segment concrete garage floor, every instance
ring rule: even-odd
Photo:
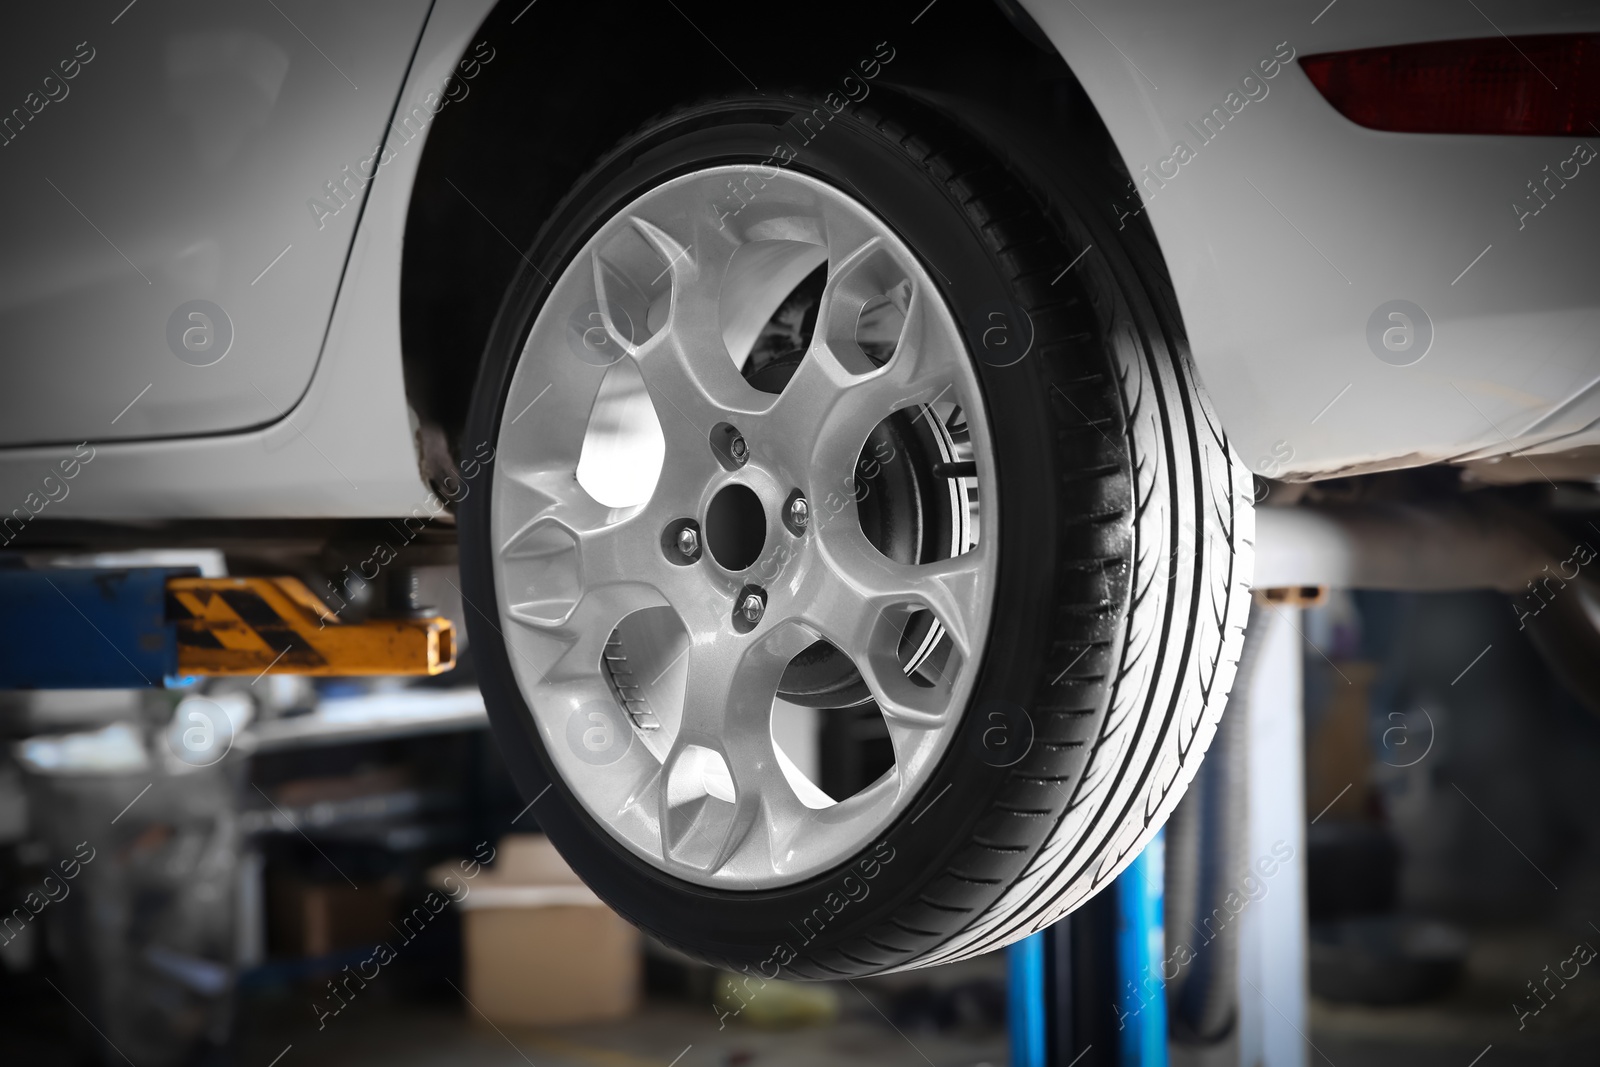
[[[233,1063],[255,1067],[293,1067],[523,1067],[867,1067],[1002,1067],[1009,1062],[1003,1033],[965,1039],[921,1030],[902,1034],[878,1013],[904,975],[836,986],[841,998],[838,1023],[771,1032],[733,1023],[719,1032],[710,1005],[649,1002],[637,1015],[621,1022],[551,1029],[491,1028],[463,1004],[370,1000],[318,1030],[302,995],[248,1003]],[[1464,979],[1449,995],[1425,1004],[1387,1008],[1341,1005],[1313,998],[1306,1058],[1310,1067],[1587,1067],[1600,1061],[1600,977],[1587,968],[1521,1029],[1512,1004],[1529,1005],[1525,981],[1570,952],[1575,934],[1559,935],[1545,925],[1472,929],[1472,949]],[[1236,1054],[1226,1045],[1211,1049],[1174,1048],[1173,1067],[1236,1067]]]
[[[539,1030],[509,1027],[497,1033],[458,1001],[377,995],[362,1001],[318,1031],[305,989],[249,996],[241,1004],[237,1043],[229,1056],[209,1062],[239,1067],[670,1067],[720,1067],[901,1067],[1004,1067],[1008,1057],[1003,1033],[964,1038],[915,1029],[900,1034],[866,1001],[887,1009],[898,976],[860,981],[861,992],[839,985],[841,1014],[837,1024],[767,1032],[735,1023],[720,1032],[708,1003],[648,1002],[638,1015],[617,1023]],[[1471,930],[1473,946],[1465,979],[1452,993],[1428,1004],[1390,1008],[1357,1007],[1312,1000],[1306,1064],[1313,1067],[1587,1067],[1600,1063],[1600,977],[1590,965],[1521,1030],[1511,1004],[1529,1004],[1525,981],[1570,952],[1574,937],[1527,925]],[[42,980],[10,985],[0,1004],[0,1062],[45,1067],[84,1067],[69,1047],[86,1025]],[[1237,1067],[1236,1054],[1226,1045],[1208,1050],[1174,1047],[1172,1067]]]
[[[1589,973],[1600,961],[1591,964],[1563,988],[1553,980],[1548,1002],[1542,1010],[1520,1019],[1514,1004],[1526,1011],[1538,1004],[1525,983],[1546,977],[1542,968],[1570,956],[1576,939],[1600,945],[1600,934],[1582,938],[1581,924],[1563,937],[1546,927],[1521,926],[1474,930],[1466,974],[1455,990],[1431,1003],[1403,1008],[1368,1008],[1312,1000],[1312,1038],[1321,1052],[1338,1065],[1358,1064],[1362,1067],[1465,1067],[1488,1048],[1477,1067],[1587,1067],[1600,1062],[1600,975]],[[1324,1062],[1313,1052],[1312,1063]]]
[[[953,992],[989,988],[999,997],[1006,959],[999,953],[933,970],[826,984],[838,1001],[834,1021],[783,1029],[760,1028],[734,1016],[721,1026],[709,993],[680,990],[670,997],[648,996],[634,1015],[614,1022],[539,1028],[490,1024],[435,972],[421,967],[413,977],[428,978],[427,989],[373,986],[377,997],[354,999],[343,1013],[325,1018],[320,1030],[305,986],[258,990],[241,998],[231,1064],[240,1067],[768,1067],[1007,1067],[1008,1051],[1001,1004],[952,1001]],[[944,1018],[945,1029],[935,1029],[934,1018]],[[708,984],[713,972],[696,969]]]
[[[846,998],[840,1020],[836,1024],[776,1032],[731,1025],[719,1032],[709,1011],[686,1005],[648,1005],[635,1016],[619,1022],[541,1030],[491,1027],[465,1007],[372,1004],[369,1011],[330,1021],[323,1031],[286,1010],[255,1022],[236,1050],[235,1063],[266,1066],[287,1049],[277,1067],[522,1067],[813,1067],[824,1065],[976,1067],[1003,1067],[1007,1061],[1004,1036],[969,1042],[924,1032],[909,1036],[898,1033],[857,997],[853,1007]],[[856,1008],[872,1013],[872,1019],[860,1015]]]

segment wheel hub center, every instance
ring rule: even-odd
[[[758,559],[765,545],[767,526],[765,511],[760,496],[746,484],[732,483],[717,492],[707,509],[704,527],[706,545],[715,561],[727,571],[743,571]]]

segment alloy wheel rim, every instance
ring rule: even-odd
[[[956,321],[922,265],[888,225],[852,197],[810,175],[727,165],[679,176],[644,192],[600,227],[556,279],[525,340],[507,395],[497,443],[491,523],[500,623],[512,668],[557,773],[589,814],[630,851],[659,869],[692,883],[736,889],[781,887],[848,860],[910,806],[955,736],[987,641],[997,565],[993,453],[975,371]],[[837,799],[822,792],[778,739],[792,704],[778,696],[792,661],[825,641],[848,656],[886,725],[895,766],[855,794]],[[933,493],[914,505],[923,531],[914,559],[890,558],[863,526],[868,465],[892,459],[863,449],[891,416],[922,436],[913,472]],[[781,389],[752,385],[753,353],[787,297],[825,268],[810,340]]]

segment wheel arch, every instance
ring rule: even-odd
[[[905,13],[868,10],[844,0],[824,0],[807,8],[805,19],[733,19],[703,1],[619,11],[600,5],[527,5],[525,0],[502,0],[472,39],[487,41],[497,52],[459,103],[440,112],[424,146],[406,218],[400,297],[402,356],[407,399],[421,425],[423,475],[435,485],[453,470],[462,432],[489,329],[521,256],[552,207],[592,161],[636,126],[667,107],[701,96],[747,87],[750,75],[774,90],[801,84],[841,83],[883,43],[893,52],[870,91],[900,91],[931,101],[962,100],[1030,126],[1042,140],[1072,143],[1095,163],[1087,180],[1105,185],[1106,217],[1115,221],[1115,196],[1128,182],[1128,169],[1083,87],[1029,16],[1012,0],[945,0],[909,21]]]

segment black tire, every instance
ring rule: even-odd
[[[818,97],[752,94],[696,104],[666,114],[627,138],[578,182],[544,226],[507,294],[491,334],[463,442],[497,442],[511,370],[549,285],[603,220],[642,191],[674,175],[718,163],[762,163],[780,142],[798,148],[792,167],[846,190],[882,217],[928,265],[978,356],[997,321],[1028,347],[1024,359],[975,359],[999,459],[1000,568],[988,649],[958,735],[911,808],[850,862],[802,884],[751,892],[719,891],[673,879],[632,854],[589,816],[555,773],[514,678],[503,638],[488,537],[491,491],[471,493],[460,510],[463,579],[471,636],[496,737],[542,828],[587,883],[624,917],[679,950],[752,975],[829,979],[946,962],[992,950],[1051,923],[1108,883],[1154,833],[1180,796],[1213,734],[1232,679],[1246,615],[1252,531],[1251,485],[1199,390],[1164,280],[1134,266],[1115,234],[1066,189],[1041,188],[938,110],[879,92],[874,105],[844,109],[805,145],[785,122],[824,106]],[[985,749],[997,722],[1033,735],[1031,744]]]

